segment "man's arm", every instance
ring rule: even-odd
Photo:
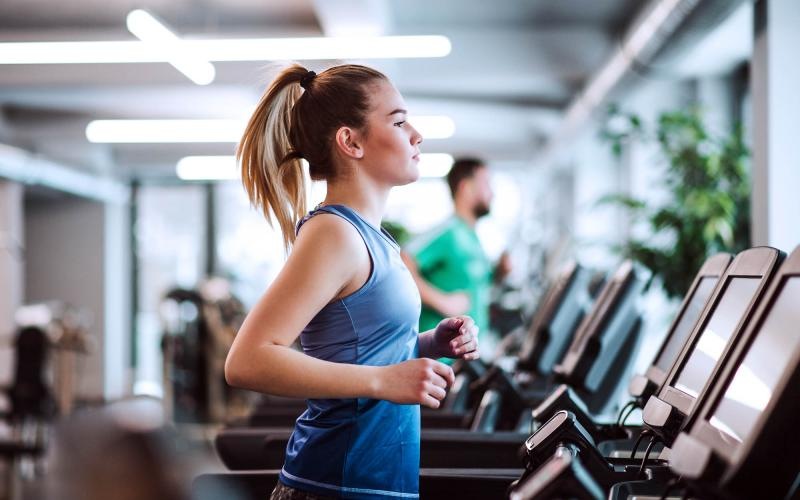
[[[511,271],[512,267],[510,255],[507,251],[503,251],[498,260],[492,272],[492,280],[494,283],[498,283],[504,279]]]
[[[419,290],[422,303],[438,312],[445,317],[464,315],[469,310],[470,304],[468,294],[461,292],[447,293],[439,289],[426,280],[424,278],[419,271],[416,260],[407,251],[402,251],[401,254],[403,260],[410,272]]]

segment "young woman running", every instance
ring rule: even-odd
[[[224,371],[230,385],[270,394],[307,398],[308,408],[296,422],[273,498],[418,498],[420,426],[419,404],[437,409],[454,377],[451,368],[434,360],[439,357],[477,358],[477,329],[469,317],[446,318],[433,331],[417,332],[421,301],[415,283],[400,257],[399,246],[380,226],[390,188],[417,180],[421,136],[408,121],[404,100],[384,74],[360,65],[341,65],[317,74],[295,64],[280,73],[263,96],[249,122],[237,152],[242,168],[242,180],[252,203],[278,223],[290,255],[281,272],[245,320],[228,355]],[[304,175],[300,160],[308,160],[311,179],[327,181],[325,201],[306,215]],[[290,348],[299,335],[303,353]]]

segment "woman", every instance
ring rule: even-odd
[[[288,444],[285,463],[272,498],[346,497],[351,498],[418,497],[420,404],[437,408],[453,381],[452,368],[433,359],[440,357],[478,358],[475,323],[468,317],[446,318],[433,330],[417,334],[420,300],[414,281],[400,258],[399,247],[379,225],[390,189],[417,180],[421,136],[407,120],[404,99],[382,73],[363,66],[341,65],[317,74],[295,64],[280,73],[264,95],[249,122],[237,153],[242,165],[242,179],[252,203],[280,225],[286,247],[292,249],[284,268],[244,321],[226,360],[225,373],[229,384],[269,394],[308,398],[308,408],[299,418]],[[327,194],[323,203],[305,217],[305,184],[300,159],[308,160],[311,179],[327,181]],[[299,335],[304,353],[289,348]]]

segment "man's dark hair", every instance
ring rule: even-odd
[[[452,197],[455,198],[456,192],[460,183],[463,181],[473,177],[476,171],[480,168],[485,167],[486,163],[481,159],[469,157],[471,158],[460,158],[455,160],[450,170],[447,175],[447,181]]]

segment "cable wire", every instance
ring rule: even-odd
[[[630,416],[638,407],[634,401],[634,404],[632,405],[627,413],[622,420],[618,425],[618,427],[623,428],[627,420]]]
[[[650,440],[645,452],[642,462],[638,470],[637,474],[637,478],[641,477],[643,474],[647,460],[652,449],[657,440],[657,436],[653,435]]]
[[[631,451],[630,458],[633,459],[640,443],[643,438],[649,435],[653,435],[653,432],[648,429],[643,429],[645,430],[642,430],[634,444],[633,448]]]
[[[674,477],[669,480],[666,484],[664,490],[658,500],[667,500],[667,498],[672,491],[676,489],[679,485],[680,487],[681,477]]]
[[[616,425],[617,427],[621,426],[620,422],[622,421],[622,416],[625,412],[630,406],[635,405],[635,401],[631,400],[622,407],[616,421]]]

